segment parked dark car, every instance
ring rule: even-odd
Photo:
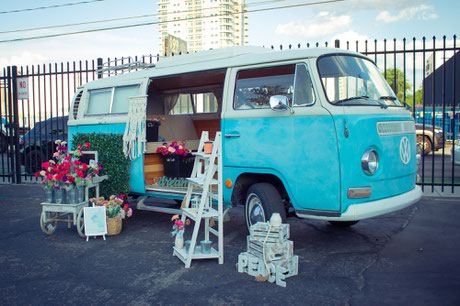
[[[417,138],[417,142],[423,150],[423,154],[426,155],[432,152],[432,151],[436,151],[444,147],[444,135],[442,129],[436,126],[435,125],[434,130],[432,125],[425,124],[425,126],[422,124],[415,124]]]
[[[59,139],[67,141],[68,129],[67,124],[68,116],[63,116],[61,117],[55,117],[39,122],[34,125],[34,128],[27,132],[21,139],[22,146],[21,151],[21,155],[23,164],[27,173],[32,174],[41,169],[41,163],[52,158],[52,156],[55,150],[55,141]]]

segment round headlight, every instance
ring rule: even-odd
[[[379,163],[379,160],[377,152],[373,149],[369,149],[363,154],[361,162],[362,168],[366,175],[373,175],[377,171]]]

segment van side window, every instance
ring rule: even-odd
[[[287,96],[290,101],[292,101],[293,90],[294,86],[294,78],[296,65],[285,65],[273,67],[262,68],[238,71],[234,99],[234,109],[238,110],[247,109],[263,109],[270,108],[269,101],[271,96],[278,95]]]
[[[137,85],[121,86],[113,88],[98,89],[89,91],[89,102],[86,114],[89,115],[114,114],[124,114],[128,113],[129,105],[129,97],[135,96],[139,95],[139,85],[135,84]]]
[[[305,64],[296,64],[296,68],[294,92],[293,105],[296,106],[303,106],[312,105],[315,101],[315,95],[311,79],[310,74]]]
[[[114,95],[111,109],[111,113],[114,114],[128,113],[129,107],[129,97],[131,97],[139,95],[139,85],[129,85],[131,86],[127,86],[115,87]]]
[[[89,92],[89,104],[87,110],[87,115],[108,114],[109,112],[110,107],[112,92],[112,88],[107,88],[109,89],[105,89],[91,90]]]

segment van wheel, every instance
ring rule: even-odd
[[[350,227],[358,223],[360,221],[358,220],[354,221],[329,221],[329,222],[332,226],[339,227],[343,228]]]
[[[268,183],[257,183],[252,185],[251,185],[246,194],[245,211],[245,218],[247,227],[249,231],[250,226],[255,224],[258,222],[264,222],[269,221],[273,213],[279,213],[284,224],[286,221],[286,212],[280,195],[277,189],[272,185]]]
[[[428,136],[418,135],[417,136],[417,145],[418,143],[421,149],[422,147],[423,153],[423,155],[428,155],[432,150],[432,144],[430,139]]]

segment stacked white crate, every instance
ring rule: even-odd
[[[250,228],[250,234],[247,238],[247,251],[240,254],[238,258],[238,272],[243,273],[247,273],[252,276],[257,276],[268,277],[268,281],[284,287],[287,285],[284,279],[298,274],[298,256],[295,256],[293,252],[294,249],[293,242],[289,240],[289,224],[282,224],[279,226],[270,226],[269,222],[265,223],[259,222]]]

